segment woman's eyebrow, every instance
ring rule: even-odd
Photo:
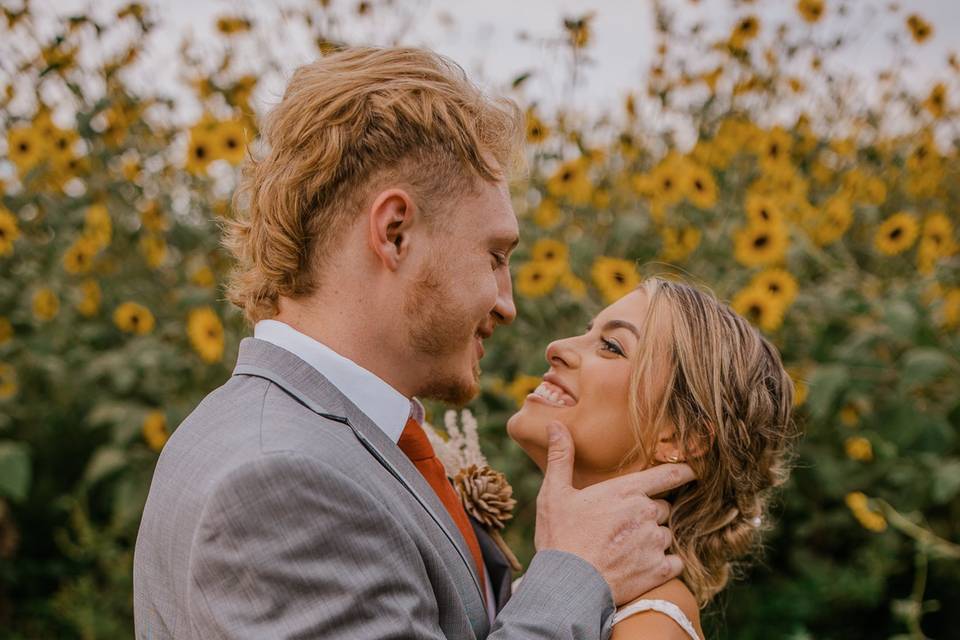
[[[640,338],[639,331],[635,325],[625,320],[610,320],[603,325],[603,330],[608,331],[614,329],[621,328],[629,330],[638,339]],[[587,326],[587,332],[593,329],[593,320]]]

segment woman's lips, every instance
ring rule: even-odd
[[[560,387],[548,381],[544,380],[534,391],[527,396],[527,399],[532,399],[554,407],[561,408],[571,407],[575,405],[577,401],[570,395]]]

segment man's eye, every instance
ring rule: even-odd
[[[618,344],[612,341],[605,338],[601,338],[602,350],[608,351],[620,356],[625,356],[625,354]]]
[[[494,258],[494,265],[497,267],[501,267],[506,266],[507,262],[505,255],[497,252],[491,252],[491,254]]]

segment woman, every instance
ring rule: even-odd
[[[686,461],[699,478],[667,497],[674,504],[669,524],[674,536],[673,551],[684,560],[684,574],[618,610],[612,639],[645,638],[703,638],[698,611],[727,584],[733,563],[758,545],[770,490],[785,481],[787,452],[792,433],[791,411],[793,387],[776,350],[749,323],[714,298],[687,285],[652,277],[630,294],[603,310],[581,335],[553,342],[545,351],[550,368],[540,385],[508,423],[509,435],[544,469],[547,448],[546,425],[556,419],[569,426],[576,450],[574,485],[580,487],[666,462]]]

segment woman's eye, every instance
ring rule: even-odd
[[[601,338],[602,350],[608,351],[620,356],[625,356],[625,354],[621,348],[617,343],[612,341],[605,338]]]

